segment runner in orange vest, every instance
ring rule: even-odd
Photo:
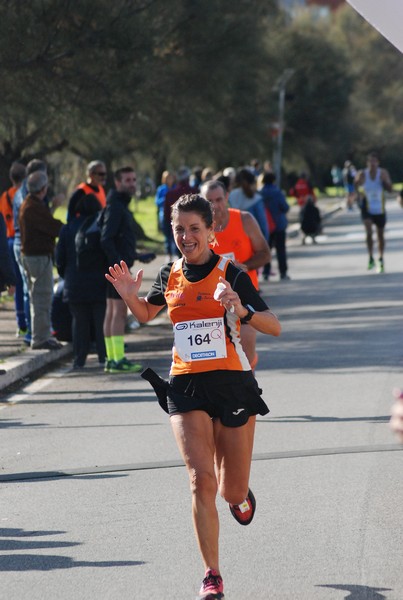
[[[263,235],[259,226],[253,215],[246,211],[230,208],[228,204],[228,193],[223,183],[214,179],[202,185],[201,190],[201,195],[211,202],[214,214],[216,243],[213,248],[216,253],[230,258],[237,267],[247,272],[255,288],[259,289],[257,269],[271,261],[271,255],[269,246]],[[256,367],[258,357],[256,351],[256,330],[247,324],[241,324],[241,343],[252,368]]]
[[[85,195],[92,194],[96,196],[102,208],[104,208],[106,204],[106,196],[104,188],[105,182],[106,182],[107,172],[105,164],[102,161],[97,160],[90,162],[87,166],[87,181],[79,184],[76,190],[71,196],[68,207],[67,220],[68,222],[76,216],[76,208],[80,199]]]
[[[220,570],[219,551],[219,516],[216,505],[217,492],[228,502],[230,512],[239,525],[250,525],[255,513],[256,501],[249,484],[256,415],[265,415],[269,411],[242,347],[239,336],[240,321],[248,322],[261,333],[277,336],[281,333],[280,323],[256,291],[247,275],[229,260],[214,253],[208,245],[214,236],[212,205],[196,193],[178,198],[172,209],[172,225],[176,244],[183,256],[176,261],[162,266],[147,296],[138,297],[144,272],[140,270],[133,278],[125,261],[110,266],[107,277],[140,323],[147,323],[166,307],[175,334],[169,383],[148,367],[141,375],[153,385],[160,404],[168,414],[178,448],[186,465],[192,494],[192,512],[194,528],[205,571],[198,598],[202,600],[224,598],[224,585]],[[245,571],[248,567],[247,545],[252,543],[250,537],[241,548]],[[178,510],[179,499],[174,506],[165,507],[167,515]]]

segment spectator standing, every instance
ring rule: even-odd
[[[379,157],[374,153],[370,153],[367,158],[367,168],[358,172],[356,176],[355,184],[357,188],[362,187],[364,191],[364,196],[361,203],[361,213],[366,233],[366,242],[368,253],[368,270],[375,268],[375,262],[373,254],[373,242],[372,231],[374,225],[376,229],[378,244],[378,258],[377,273],[384,273],[384,250],[385,246],[384,231],[386,223],[385,191],[392,191],[392,184],[388,170],[379,167]]]
[[[190,178],[190,185],[194,190],[199,191],[202,181],[202,174],[203,168],[200,166],[194,166],[192,170]]]
[[[31,348],[54,350],[62,347],[60,343],[51,337],[51,309],[53,290],[53,254],[55,246],[55,242],[63,223],[52,216],[50,211],[44,200],[47,194],[48,180],[46,173],[42,171],[37,171],[28,176],[27,186],[29,192],[20,209],[19,224],[21,239],[21,251],[22,263],[27,274],[32,314],[32,335]]]
[[[301,229],[303,233],[302,244],[304,245],[306,241],[306,237],[310,237],[315,245],[316,243],[316,236],[320,233],[321,229],[321,217],[320,212],[318,208],[315,204],[313,198],[308,196],[305,205],[301,209],[300,213],[300,217]]]
[[[343,180],[343,176],[342,169],[337,164],[333,164],[331,168],[330,175],[331,173],[332,182],[335,189],[337,195],[339,195],[340,190],[343,190],[344,185]]]
[[[353,210],[354,203],[356,195],[355,184],[355,179],[357,174],[357,170],[351,162],[352,161],[347,160],[344,164],[342,175],[343,184],[346,196],[346,208],[349,210]]]
[[[283,193],[275,184],[275,174],[271,172],[266,172],[263,177],[263,186],[260,192],[262,196],[264,204],[272,219],[274,224],[274,229],[270,231],[270,237],[269,244],[271,249],[275,246],[279,271],[281,280],[289,280],[286,247],[286,231],[288,223],[286,215],[290,208]],[[264,268],[263,272],[263,276],[265,280],[269,279],[271,263],[267,263]]]
[[[29,346],[32,338],[31,331],[31,312],[30,303],[29,286],[27,274],[23,265],[21,254],[21,240],[19,220],[20,209],[28,193],[27,182],[27,178],[33,173],[38,171],[46,173],[47,169],[46,163],[39,159],[33,159],[28,163],[26,173],[27,177],[23,181],[21,185],[15,194],[13,201],[13,207],[14,229],[15,232],[13,245],[16,262],[19,268],[23,285],[23,301],[25,317],[27,329],[27,333],[24,337],[24,342]]]
[[[176,254],[176,247],[173,240],[171,224],[170,222],[166,222],[164,218],[164,211],[165,201],[167,193],[175,188],[176,183],[175,174],[167,170],[163,172],[161,180],[161,185],[157,188],[155,198],[155,203],[157,207],[158,215],[158,223],[159,229],[163,232],[165,239],[165,249],[169,261],[171,261],[173,256]]]
[[[9,251],[7,240],[6,225],[2,212],[0,215],[0,293],[7,289],[11,295],[15,292],[16,276],[15,271]]]
[[[182,195],[196,192],[196,188],[192,187],[189,182],[191,174],[190,169],[186,166],[181,166],[178,170],[176,175],[177,185],[166,194],[164,206],[164,231],[167,238],[167,243],[171,249],[171,256],[175,254],[179,257],[180,253],[178,249],[177,249],[172,231],[171,220],[171,210],[173,205]]]
[[[68,223],[62,227],[56,249],[56,264],[59,275],[64,279],[63,300],[68,302],[72,318],[73,360],[73,368],[81,368],[85,366],[90,347],[92,335],[95,340],[99,363],[103,365],[106,358],[106,353],[103,329],[106,307],[106,289],[107,283],[104,275],[107,265],[106,256],[101,247],[99,234],[96,230],[96,222],[99,217],[100,211],[99,201],[93,194],[86,194],[81,198],[76,206],[77,216]],[[88,231],[91,227],[95,232],[90,234],[97,242],[92,245],[90,254],[86,257],[85,261],[77,254],[76,247],[77,234],[82,230]]]
[[[95,195],[100,205],[100,209],[106,207],[106,196],[104,188],[107,176],[107,171],[105,163],[99,160],[94,160],[87,165],[86,172],[87,176],[86,181],[79,184],[69,200],[67,215],[67,221],[69,222],[76,214],[77,206],[82,197],[88,194]]]
[[[316,203],[316,198],[314,190],[312,185],[308,178],[308,173],[302,172],[299,178],[296,182],[293,188],[290,189],[290,195],[295,197],[300,208],[304,207],[307,201],[308,197],[312,199]]]
[[[236,181],[236,169],[230,166],[223,169],[222,176],[228,178],[227,192],[228,191],[229,192],[235,187]]]
[[[247,168],[242,168],[237,172],[236,181],[237,186],[229,193],[229,203],[230,207],[248,211],[254,216],[260,227],[262,233],[266,241],[269,242],[269,229],[262,197],[257,191],[256,186],[256,176]]]
[[[14,297],[17,327],[17,337],[23,337],[27,335],[28,331],[28,327],[24,307],[24,297],[23,282],[18,264],[15,257],[14,250],[14,243],[15,233],[13,209],[13,202],[16,193],[21,186],[26,176],[26,166],[15,161],[11,166],[9,173],[10,179],[13,185],[4,192],[0,198],[0,211],[3,215],[6,226],[8,246],[11,260],[15,273],[15,292]]]
[[[212,180],[214,176],[214,169],[211,167],[206,167],[204,168],[203,168],[201,176],[201,185],[206,182]]]
[[[136,172],[132,167],[126,166],[115,171],[114,176],[115,188],[108,193],[106,207],[100,220],[101,234],[101,246],[107,257],[107,265],[119,264],[121,260],[125,261],[129,268],[133,266],[136,256],[136,228],[133,216],[129,209],[129,205],[136,192]],[[124,337],[127,315],[127,308],[124,302],[111,284],[108,284],[106,294],[106,312],[103,326],[107,358],[104,371],[111,373],[141,372],[143,366],[125,358]]]

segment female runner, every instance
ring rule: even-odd
[[[240,324],[245,321],[262,333],[278,336],[281,330],[279,322],[256,291],[247,274],[233,265],[228,259],[215,254],[208,245],[215,238],[211,204],[198,194],[183,195],[172,207],[172,224],[175,242],[182,254],[182,258],[163,266],[146,298],[138,296],[143,274],[141,269],[133,279],[125,262],[111,266],[106,277],[114,286],[136,318],[142,323],[150,321],[166,306],[173,325],[174,337],[173,357],[169,381],[165,381],[149,368],[142,375],[154,387],[161,406],[168,412],[175,439],[187,468],[192,492],[192,513],[195,532],[205,569],[199,597],[204,600],[224,599],[223,584],[219,564],[219,524],[216,503],[217,490],[229,505],[230,512],[240,524],[247,525],[252,521],[256,504],[249,483],[256,415],[269,413],[240,342]]]

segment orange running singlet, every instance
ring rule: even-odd
[[[235,314],[226,311],[213,297],[220,276],[224,277],[229,263],[227,258],[222,257],[207,277],[198,282],[191,283],[185,278],[182,268],[182,259],[177,260],[172,266],[165,293],[169,316],[173,325],[174,338],[173,357],[170,375],[180,375],[188,373],[197,373],[215,370],[226,370],[249,371],[251,368],[240,343],[240,320]]]
[[[241,211],[237,209],[229,208],[229,220],[227,225],[223,231],[214,233],[218,244],[214,246],[214,251],[219,254],[244,264],[254,253],[251,241],[244,231],[242,223]],[[256,289],[259,289],[257,269],[254,269],[247,272]]]

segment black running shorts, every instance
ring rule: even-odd
[[[150,382],[156,393],[162,408],[170,415],[184,413],[194,410],[202,410],[208,413],[211,418],[219,418],[223,425],[230,427],[238,427],[246,424],[250,416],[258,414],[265,415],[270,411],[261,396],[262,392],[254,376],[252,371],[217,371],[175,376],[171,376],[168,382],[162,379],[151,369],[147,369],[141,375]]]

